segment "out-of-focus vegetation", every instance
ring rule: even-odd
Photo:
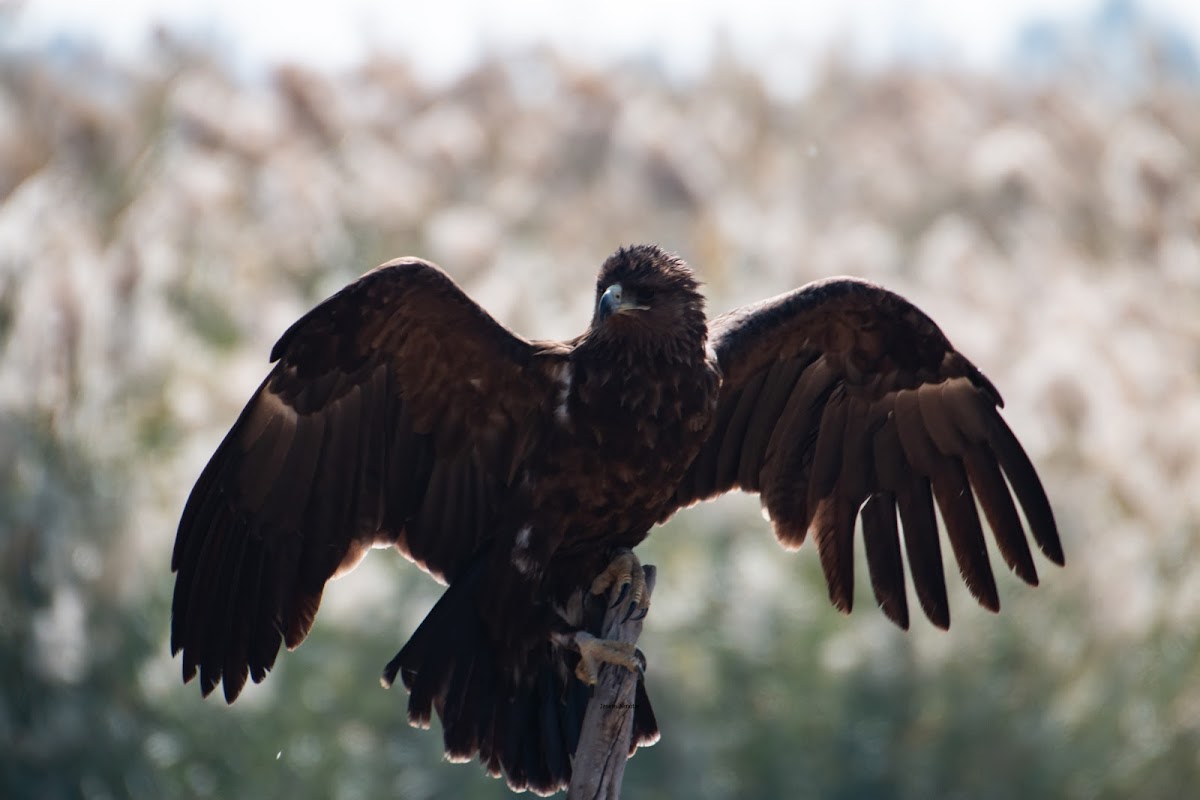
[[[800,99],[775,99],[750,69],[722,57],[695,83],[673,84],[642,64],[597,71],[546,51],[488,61],[449,86],[425,86],[404,63],[381,56],[339,76],[283,67],[262,80],[239,80],[206,53],[165,39],[154,61],[135,68],[92,58],[7,57],[0,78],[0,797],[502,797],[505,788],[473,767],[441,763],[440,733],[407,728],[402,690],[382,691],[375,680],[439,591],[400,557],[378,552],[348,580],[332,583],[313,636],[231,709],[182,685],[167,652],[173,525],[198,471],[264,372],[271,342],[306,308],[375,263],[402,253],[434,258],[502,320],[530,337],[572,336],[587,323],[595,267],[619,244],[651,240],[678,251],[704,274],[714,312],[838,272],[870,276],[904,293],[928,311],[1005,393],[1008,418],[1042,472],[1064,533],[1068,569],[1044,568],[1036,591],[1003,574],[1001,616],[980,612],[956,586],[951,632],[891,630],[861,584],[852,618],[829,609],[813,549],[783,555],[748,498],[686,511],[653,536],[642,556],[661,570],[643,646],[664,740],[631,761],[625,786],[632,797],[1069,798],[1181,797],[1200,783],[1200,90],[1164,76],[1133,93],[1079,78],[1020,87],[995,77],[903,69],[867,76],[830,62]]]

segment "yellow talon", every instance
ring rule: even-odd
[[[596,577],[591,587],[591,593],[598,596],[618,587],[619,592],[612,604],[612,608],[618,605],[628,597],[630,605],[628,611],[622,621],[626,621],[636,614],[638,619],[645,616],[649,606],[645,574],[639,560],[631,550],[623,549],[618,551],[605,570]]]
[[[598,680],[600,666],[605,663],[615,664],[623,666],[632,671],[641,671],[644,667],[634,644],[598,638],[581,630],[574,635],[574,642],[580,654],[580,660],[574,672],[579,679],[589,685],[595,685]]]

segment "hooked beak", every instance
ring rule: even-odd
[[[622,287],[618,282],[607,288],[600,298],[596,312],[597,322],[602,322],[610,316],[616,313],[634,310],[646,310],[649,306],[638,305],[630,298],[625,297]]]

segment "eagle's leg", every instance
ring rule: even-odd
[[[645,658],[633,643],[602,639],[583,631],[577,631],[572,634],[562,637],[561,643],[579,652],[580,659],[574,673],[580,680],[589,685],[595,685],[598,680],[600,666],[605,663],[616,664],[637,672],[645,672]]]
[[[621,621],[627,621],[631,618],[642,619],[647,615],[649,608],[649,597],[644,571],[637,556],[628,548],[620,548],[616,552],[611,562],[594,580],[590,590],[593,595],[599,595],[619,586],[619,593],[611,607],[615,607],[628,598],[630,607]]]

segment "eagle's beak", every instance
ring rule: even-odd
[[[607,288],[600,298],[597,309],[597,321],[602,322],[614,313],[633,310],[645,310],[649,307],[642,305],[638,305],[630,298],[626,298],[620,283],[615,283]]]

